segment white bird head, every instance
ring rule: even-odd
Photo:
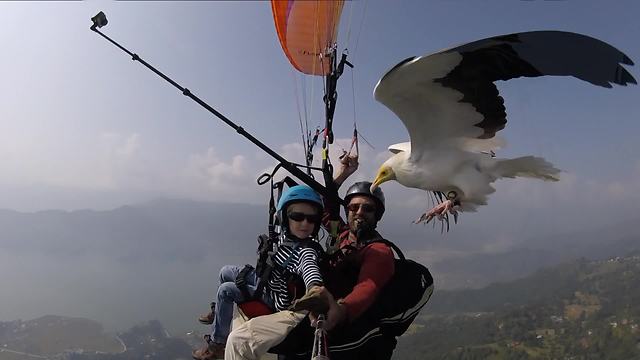
[[[387,181],[393,180],[397,180],[397,174],[402,174],[402,165],[406,159],[406,154],[403,152],[399,152],[392,156],[382,164],[378,170],[375,178],[372,183],[370,191],[374,191],[379,185]]]

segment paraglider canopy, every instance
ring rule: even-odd
[[[311,75],[328,75],[331,71],[330,52],[336,42],[337,32],[341,13],[345,0],[329,1],[271,0],[274,21],[279,40],[284,52],[292,65],[300,72]]]

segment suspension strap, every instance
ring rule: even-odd
[[[326,113],[325,137],[328,141],[329,144],[332,144],[334,139],[332,128],[333,118],[337,101],[337,93],[336,89],[338,80],[344,71],[344,66],[346,65],[353,69],[354,66],[346,60],[347,58],[347,53],[343,53],[340,61],[336,66],[336,48],[334,47],[331,54],[332,62],[332,71],[330,75],[326,77],[325,94],[323,99],[325,103]]]
[[[342,159],[346,156],[350,156],[355,147],[355,153],[358,157],[359,155],[359,150],[358,141],[359,143],[358,137],[358,133],[355,122],[354,123],[354,130],[350,147],[348,151],[343,150],[343,154],[338,159]]]
[[[313,149],[316,144],[320,134],[320,129],[316,127],[315,133],[312,138],[311,136],[311,132],[308,133],[307,140],[306,165],[307,165],[308,173],[311,177],[311,166],[313,162]]]
[[[322,168],[325,186],[329,195],[325,200],[326,209],[329,214],[329,228],[328,230],[330,238],[328,242],[328,247],[333,247],[337,240],[340,221],[339,219],[340,205],[335,199],[339,199],[336,185],[333,180],[333,168],[330,162],[329,155],[329,144],[333,143],[334,137],[332,127],[337,99],[337,93],[336,89],[338,80],[344,71],[345,64],[353,69],[353,65],[347,61],[347,53],[343,53],[340,62],[337,64],[336,47],[334,46],[331,53],[331,60],[332,72],[326,77],[325,86],[325,94],[323,99],[325,104],[325,113],[326,119],[322,150]]]

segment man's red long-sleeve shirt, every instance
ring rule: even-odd
[[[367,310],[375,301],[379,293],[391,278],[394,273],[394,256],[392,251],[386,244],[380,243],[373,243],[359,247],[354,241],[353,236],[347,231],[347,235],[341,240],[340,245],[341,249],[354,247],[358,250],[351,250],[355,256],[355,266],[359,266],[360,270],[358,276],[357,282],[350,293],[343,297],[341,303],[346,307],[349,321],[354,320]],[[349,250],[345,253],[349,256]]]

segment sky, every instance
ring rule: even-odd
[[[275,161],[167,83],[89,29],[91,17],[103,10],[110,22],[102,31],[181,84],[285,157],[298,162],[302,157],[299,121],[306,118],[310,127],[322,126],[321,79],[297,75],[283,54],[276,35],[268,1],[92,1],[0,1],[0,72],[0,209],[34,212],[51,209],[73,210],[84,209],[107,210],[162,198],[257,204],[267,204],[268,190],[255,184],[256,177],[275,166]],[[564,171],[558,184],[519,179],[498,181],[487,205],[474,214],[462,214],[461,222],[446,236],[427,227],[422,232],[413,228],[402,235],[425,236],[424,247],[409,248],[415,256],[438,245],[436,256],[443,256],[443,244],[449,244],[452,252],[469,251],[475,228],[491,229],[493,238],[472,249],[498,253],[512,246],[516,238],[528,238],[607,226],[626,219],[639,219],[640,183],[640,87],[599,88],[575,79],[546,77],[497,83],[506,103],[509,123],[502,133],[508,146],[498,152],[498,157],[543,156]],[[355,69],[346,71],[338,87],[339,97],[334,126],[337,139],[332,149],[332,158],[349,144],[354,118],[363,137],[373,146],[360,143],[361,168],[353,180],[371,179],[379,165],[388,157],[386,146],[408,140],[407,132],[394,114],[373,99],[373,89],[379,78],[399,61],[490,36],[533,30],[567,30],[593,36],[615,46],[636,62],[640,61],[639,24],[640,4],[637,0],[525,1],[510,0],[349,1],[344,7],[338,49],[347,49]],[[388,203],[385,221],[407,218],[407,225],[429,205],[423,192],[391,183],[383,184]],[[8,268],[6,279],[19,279],[8,272],[24,262],[35,282],[13,281],[26,294],[47,282],[39,275],[50,270],[47,254],[23,258],[2,250],[0,256]],[[91,282],[91,272],[80,272],[60,280],[62,285]],[[193,268],[167,268],[161,273],[176,279],[194,276]],[[123,280],[131,275],[124,269],[114,269],[106,259],[104,277]],[[80,264],[101,273],[101,263],[78,258]],[[156,277],[148,286],[162,290],[163,277]],[[78,267],[59,262],[60,272],[69,273]],[[198,274],[212,266],[198,262]],[[638,66],[626,67],[638,79]],[[0,246],[12,242],[0,234]],[[33,315],[41,308],[33,298]],[[399,233],[385,233],[392,241]]]
[[[88,29],[92,15],[104,10],[110,23],[102,31],[177,81],[290,160],[301,161],[300,121],[306,119],[311,127],[322,126],[321,79],[295,73],[279,46],[268,1],[4,1],[0,3],[0,67],[3,71],[3,84],[0,88],[0,208],[30,212],[49,209],[109,209],[159,198],[173,198],[261,204],[266,201],[267,189],[256,185],[255,178],[276,163],[266,154],[127,55]],[[422,55],[485,37],[522,31],[550,29],[579,32],[611,43],[637,62],[640,56],[637,39],[640,4],[636,1],[511,1],[352,1],[344,5],[338,49],[347,49],[355,70],[348,70],[341,80],[334,129],[338,140],[332,150],[332,157],[348,146],[354,120],[372,147],[361,145],[361,169],[354,179],[371,179],[380,163],[388,157],[387,145],[408,140],[406,130],[391,112],[373,99],[372,91],[379,78],[396,63],[413,55]],[[527,180],[501,181],[478,221],[523,221],[535,211],[538,218],[574,217],[576,226],[612,216],[631,217],[640,196],[640,163],[638,139],[639,90],[637,86],[603,89],[573,78],[516,79],[498,84],[507,106],[509,124],[502,133],[509,145],[497,154],[506,157],[529,155],[543,156],[564,171],[561,183],[551,184]],[[391,208],[417,215],[426,208],[426,197],[418,190],[405,189],[397,184],[385,184]],[[636,67],[627,68],[636,78],[640,76]]]

